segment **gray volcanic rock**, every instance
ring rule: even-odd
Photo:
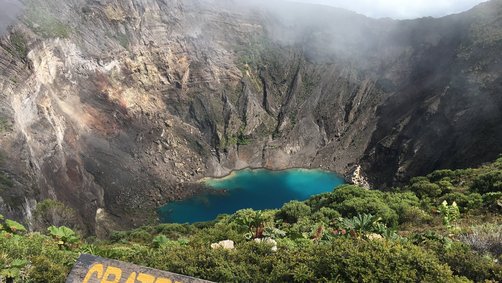
[[[0,213],[30,222],[37,203],[46,198],[56,199],[77,210],[82,229],[89,233],[106,233],[111,229],[136,226],[155,221],[155,209],[168,201],[186,197],[206,189],[193,183],[204,176],[223,176],[232,170],[248,167],[288,168],[293,167],[315,167],[348,173],[359,164],[373,188],[383,188],[438,168],[472,166],[493,159],[502,151],[501,66],[499,55],[502,42],[501,1],[491,1],[465,13],[437,19],[427,18],[411,21],[374,20],[344,10],[295,3],[216,0],[27,0],[21,18],[0,41],[0,49]]]

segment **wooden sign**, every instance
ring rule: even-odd
[[[205,280],[149,268],[127,263],[114,260],[107,259],[86,254],[82,254],[75,265],[65,283],[186,283],[194,283],[211,282]]]

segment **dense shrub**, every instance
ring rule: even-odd
[[[342,216],[339,212],[332,208],[327,207],[323,207],[311,215],[311,217],[314,221],[318,222],[327,223],[331,223],[335,220]]]
[[[435,182],[439,187],[441,190],[441,191],[443,194],[452,192],[455,188],[453,184],[452,184],[450,180],[448,180],[449,178],[445,179],[443,179],[436,182]]]
[[[156,225],[154,233],[160,234],[164,234],[170,238],[174,238],[185,237],[192,234],[196,231],[196,229],[193,225],[181,224],[162,224],[157,226]]]
[[[34,213],[34,225],[38,230],[43,231],[49,227],[53,225],[58,226],[67,226],[73,229],[79,228],[76,212],[71,208],[67,206],[63,203],[55,200],[47,199],[42,201],[37,204]]]
[[[323,207],[330,207],[345,200],[358,197],[362,197],[366,196],[370,194],[380,193],[382,192],[370,191],[365,189],[358,186],[350,185],[342,185],[330,193],[321,194],[313,197],[306,201],[306,204],[310,206],[314,211],[318,210]]]
[[[414,193],[410,192],[403,192],[401,193],[387,193],[383,196],[383,200],[398,216],[398,222],[401,224],[411,220],[410,218],[414,216],[409,213],[417,213],[416,217],[420,217],[424,220],[428,219],[427,214],[419,208],[420,206],[420,201]]]
[[[502,170],[502,154],[493,164],[494,167],[498,169]]]
[[[402,209],[399,214],[399,223],[402,224],[406,224],[404,223],[416,225],[427,223],[430,223],[433,219],[431,215],[423,210],[419,207],[415,206],[407,206]]]
[[[110,234],[109,239],[110,241],[115,243],[120,242],[126,242],[128,237],[129,233],[125,231],[114,231]]]
[[[190,245],[185,248],[179,247],[170,247],[155,254],[150,262],[153,267],[163,269],[220,282],[314,282],[322,278],[326,280],[336,280],[344,282],[366,282],[370,281],[381,282],[400,282],[404,281],[413,282],[445,282],[453,280],[452,273],[446,265],[441,264],[435,256],[429,254],[417,247],[410,244],[402,244],[393,242],[356,240],[345,238],[339,238],[332,241],[315,245],[299,246],[289,244],[284,247],[279,241],[279,249],[277,253],[271,252],[269,247],[251,242],[246,242],[238,246],[235,251],[212,250],[205,246]]]
[[[141,243],[149,243],[151,242],[153,238],[152,234],[151,234],[146,231],[139,229],[134,231],[127,237],[132,241],[133,241]]]
[[[456,175],[454,171],[449,169],[445,169],[441,170],[437,170],[427,175],[428,180],[430,180],[430,182],[437,182],[446,178],[450,180],[454,178],[455,178]]]
[[[348,199],[340,203],[333,206],[334,209],[340,212],[343,217],[351,217],[355,216],[359,214],[370,214],[375,215],[382,218],[383,222],[391,226],[397,225],[398,219],[398,214],[379,198],[374,196],[367,196],[365,197],[361,197]]]
[[[471,187],[471,191],[476,192],[483,194],[493,192],[502,192],[502,170],[494,170],[496,171],[489,172],[481,175],[475,179]]]
[[[421,198],[426,197],[431,197],[433,198],[438,196],[441,195],[442,191],[440,186],[434,183],[432,183],[427,180],[420,180],[420,181],[412,183],[410,187],[411,191],[413,191],[417,196]]]
[[[483,196],[483,206],[495,212],[502,212],[502,192],[496,192],[492,193],[488,193],[484,195]]]
[[[502,265],[494,263],[492,259],[484,257],[471,251],[469,247],[460,243],[453,243],[449,248],[444,250],[439,256],[441,260],[447,263],[450,267],[454,274],[464,276],[476,282],[482,282],[486,280],[491,280],[494,282],[502,282]]]
[[[331,246],[323,246],[315,258],[313,266],[317,266],[320,271],[317,278],[322,278],[337,279],[344,282],[402,282],[406,281],[411,282],[427,282],[452,281],[451,272],[447,266],[440,264],[437,258],[412,245],[393,242],[378,241],[355,241],[339,240],[333,242]],[[377,258],[379,260],[371,260]]]
[[[311,209],[309,206],[302,202],[296,201],[292,201],[288,203],[287,203],[279,210],[278,217],[289,223],[293,223],[298,221],[299,218],[309,216],[311,213]]]
[[[387,224],[394,226],[398,224],[398,215],[396,211],[390,208],[390,207],[385,201],[385,192],[367,190],[357,186],[349,185],[345,185],[338,188],[333,192],[316,196],[307,201],[306,204],[312,207],[313,211],[319,210],[324,207],[330,208],[340,213],[344,217],[352,217],[361,214],[370,214],[378,216]],[[402,199],[405,204],[409,199],[407,200],[408,195]]]
[[[29,271],[29,275],[30,279],[34,282],[41,282],[54,283],[65,282],[68,271],[69,272],[68,268],[63,265],[55,263],[54,260],[45,256],[37,256],[32,258],[31,262],[33,267]]]
[[[456,192],[454,193],[449,193],[439,198],[438,202],[441,203],[446,200],[449,204],[450,203],[456,202],[462,212],[466,211],[470,209],[476,209],[481,207],[483,203],[483,199],[481,195],[477,193],[468,194],[468,195]]]
[[[22,271],[28,277],[18,282],[63,282],[78,257],[78,253],[73,251],[66,251],[59,248],[58,243],[49,237],[37,233],[33,233],[25,236],[4,234],[0,235],[0,255],[6,256],[11,259],[20,259],[27,260],[31,263]]]

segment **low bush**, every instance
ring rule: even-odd
[[[287,203],[279,210],[278,214],[278,218],[283,220],[289,223],[293,223],[297,222],[299,218],[309,216],[311,213],[311,209],[309,206],[302,202],[296,201],[292,201],[288,203]]]
[[[483,202],[483,206],[493,212],[502,212],[502,192],[494,192],[492,193],[486,193],[486,194],[482,196]]]
[[[410,190],[414,192],[417,196],[421,198],[426,197],[431,197],[433,198],[441,195],[442,193],[441,187],[437,184],[431,182],[427,180],[422,180],[418,181],[414,180],[416,181],[410,186]]]
[[[448,201],[446,202],[451,203],[456,202],[462,212],[464,212],[473,209],[477,209],[481,207],[483,203],[483,199],[481,195],[477,193],[465,194],[457,192],[453,193],[449,193],[445,195],[438,199],[438,202]]]
[[[502,192],[502,170],[495,170],[481,175],[475,179],[471,187],[470,186],[471,191],[476,192],[482,194],[493,192]]]
[[[448,264],[453,272],[457,275],[464,276],[476,282],[483,282],[489,280],[493,282],[502,282],[502,265],[495,263],[492,259],[484,257],[472,251],[468,246],[461,243],[455,242],[448,248],[439,253],[439,258]]]
[[[430,180],[430,182],[437,182],[446,179],[446,178],[450,180],[455,178],[456,176],[455,171],[448,169],[445,169],[441,170],[437,170],[427,175],[428,180]]]

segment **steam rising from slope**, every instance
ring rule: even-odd
[[[237,11],[264,26],[268,40],[284,45],[301,49],[309,61],[324,62],[330,62],[334,59],[353,62],[358,61],[366,64],[368,56],[381,56],[381,54],[375,54],[377,50],[388,48],[395,40],[389,37],[395,29],[399,27],[399,21],[388,19],[377,20],[340,8],[281,0],[264,1],[260,0],[253,0],[244,2],[227,0],[224,8]]]

